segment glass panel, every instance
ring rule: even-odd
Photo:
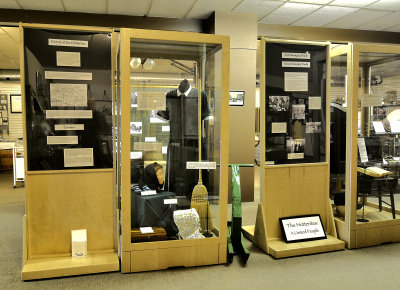
[[[199,166],[199,160],[207,162],[206,166],[216,165],[220,163],[220,136],[222,61],[221,45],[209,44],[131,39],[131,121],[130,125],[131,143],[131,182],[132,186],[131,197],[131,225],[133,232],[132,242],[140,242],[151,241],[153,235],[158,240],[188,239],[218,236],[219,222],[219,185],[220,171],[218,166],[214,169],[203,169],[200,176],[198,169],[187,169],[187,162],[195,162],[195,168]],[[155,231],[145,235],[146,230]],[[200,108],[198,101],[200,95]]]
[[[325,161],[325,131],[326,125],[325,118],[326,96],[326,46],[320,46],[274,43],[266,43],[266,49],[266,128],[266,164],[286,164],[320,162]]]
[[[111,34],[102,33],[78,32],[35,29],[24,28],[26,110],[28,170],[53,170],[87,168],[113,168],[112,152],[113,148],[112,120],[111,43]]]
[[[359,75],[358,138],[358,158],[357,193],[362,210],[357,211],[357,219],[358,223],[367,222],[375,222],[399,218],[394,213],[397,196],[397,188],[400,164],[399,144],[400,122],[400,100],[398,94],[400,79],[400,54],[370,53],[360,53],[359,60]]]
[[[336,56],[331,58],[331,99],[330,112],[331,116],[330,137],[330,197],[333,204],[334,214],[336,218],[345,219],[345,174],[346,152],[346,123],[347,101],[347,54]]]

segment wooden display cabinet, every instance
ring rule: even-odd
[[[263,39],[261,43],[261,119],[260,198],[255,225],[243,227],[245,236],[267,253],[276,258],[280,258],[339,250],[344,249],[344,242],[339,240],[337,236],[329,198],[329,125],[329,116],[330,74],[329,50],[330,44],[325,42],[287,41],[283,40]],[[318,240],[292,243],[286,243],[279,222],[279,218],[308,215],[319,214],[326,233],[327,238]],[[309,133],[305,123],[318,121],[321,128],[317,131]],[[289,87],[293,85],[288,78],[287,72],[300,73],[294,89]],[[302,146],[294,150],[289,145],[292,139],[303,140]],[[319,106],[311,108],[311,96],[319,96]],[[287,123],[285,129],[273,129],[273,122]],[[302,109],[301,116],[294,116],[294,104]],[[276,98],[281,99],[281,104],[274,103]],[[295,129],[298,124],[300,129]]]
[[[119,188],[121,189],[121,265],[123,273],[156,270],[182,266],[187,267],[225,263],[227,254],[227,217],[229,117],[229,52],[230,44],[229,37],[186,32],[159,31],[132,29],[121,29],[120,67],[121,71],[121,98],[120,102],[121,114],[121,179]],[[131,196],[131,185],[136,184],[134,168],[142,170],[146,165],[155,160],[164,167],[164,173],[170,172],[178,161],[167,158],[166,150],[161,151],[161,147],[174,146],[168,143],[170,133],[163,126],[171,130],[175,129],[167,123],[160,124],[149,122],[149,118],[158,118],[155,114],[150,116],[150,110],[163,111],[167,93],[177,89],[182,79],[188,79],[192,87],[198,90],[200,78],[202,95],[206,94],[210,118],[203,120],[201,136],[206,137],[205,147],[208,153],[207,161],[216,163],[216,169],[210,170],[208,184],[209,207],[212,217],[212,237],[187,240],[173,238],[162,241],[132,242],[130,232],[140,233],[139,227],[133,229],[131,217],[135,213]],[[177,210],[190,208],[190,197],[180,195],[178,190],[169,188],[177,198]],[[146,146],[145,141],[158,142],[159,148],[150,150]],[[164,237],[166,232],[154,225],[146,225],[153,227],[155,234],[162,231]],[[155,103],[142,103],[148,97],[152,98]],[[166,175],[165,185],[173,183]],[[197,125],[191,130],[197,132]],[[178,159],[187,157],[179,155]],[[146,63],[150,59],[150,66]]]
[[[390,201],[389,196],[381,198],[388,203],[379,209],[378,182],[381,189],[393,194],[398,192],[397,179],[398,136],[397,130],[392,127],[397,118],[392,119],[389,114],[398,109],[400,105],[397,99],[400,70],[399,62],[400,46],[381,44],[351,43],[346,45],[339,45],[331,49],[332,73],[332,83],[337,83],[336,88],[332,87],[332,103],[336,99],[336,106],[344,102],[346,126],[342,129],[346,131],[339,138],[346,139],[344,150],[347,154],[341,160],[346,164],[341,173],[341,182],[334,181],[344,197],[345,204],[341,206],[336,206],[335,219],[339,237],[346,242],[346,247],[351,249],[400,241],[400,228],[399,209],[394,208],[398,196],[394,194],[394,199]],[[362,185],[365,175],[361,172],[357,174],[357,168],[365,168],[371,166],[383,167],[393,173],[386,177],[378,178],[368,177],[370,182],[367,187]],[[386,162],[393,162],[394,166],[390,167]],[[374,126],[384,125],[380,129]],[[360,151],[360,145],[365,149]],[[359,141],[365,144],[358,145]]]
[[[66,83],[89,83],[87,100],[92,101],[91,89],[102,87],[101,93],[111,92],[108,96],[111,108],[111,98],[115,98],[111,91],[115,60],[116,53],[115,49],[117,41],[111,29],[48,25],[20,24],[20,38],[21,82],[25,162],[26,171],[25,176],[26,204],[24,219],[22,280],[29,280],[114,271],[119,271],[119,260],[117,251],[116,204],[114,164],[109,154],[107,166],[95,164],[87,169],[85,167],[66,169],[62,159],[51,156],[55,152],[62,152],[68,145],[49,145],[41,132],[39,136],[34,135],[32,127],[42,128],[57,136],[65,136],[65,134],[54,129],[55,124],[66,124],[85,123],[85,130],[71,131],[80,136],[80,141],[91,142],[85,135],[92,125],[91,120],[85,122],[74,118],[51,120],[45,117],[45,110],[57,110],[61,108],[50,104],[50,99],[56,96],[44,91],[50,87],[44,83],[49,81],[45,76],[45,71],[92,71],[94,76],[86,81],[70,78]],[[87,229],[87,256],[76,258],[71,256],[71,230]],[[56,51],[80,53],[78,66],[75,59],[74,69],[56,63]],[[108,64],[96,71],[88,59],[99,57],[88,54],[95,45],[100,49],[96,52],[102,54],[101,46],[106,42],[110,46],[105,45],[103,61]],[[59,45],[50,46],[50,38],[62,40],[78,40],[75,45]],[[29,43],[35,42],[35,50],[31,48],[26,51],[27,42],[25,38],[28,29],[32,33],[38,33],[40,37],[31,37]],[[102,134],[112,140],[111,126],[109,131],[105,130]],[[102,38],[105,42],[91,41],[97,37]],[[98,82],[100,73],[107,77]],[[43,140],[38,151],[33,148]],[[61,81],[52,79],[51,83],[64,83]],[[72,148],[79,148],[83,146],[79,143]],[[88,109],[88,106],[81,106],[81,110]],[[33,103],[34,99],[41,98],[37,103]],[[91,110],[98,110],[90,105]]]

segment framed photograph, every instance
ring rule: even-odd
[[[22,106],[21,95],[10,95],[10,101],[11,109],[11,113],[22,113]]]
[[[244,106],[244,103],[245,91],[230,91],[229,96],[229,105],[232,106]]]
[[[7,104],[7,94],[0,94],[0,103],[3,104]]]
[[[289,217],[279,218],[279,220],[285,242],[287,243],[291,243],[308,241],[324,239],[327,239],[320,215],[318,214],[314,214],[312,215],[295,216]]]

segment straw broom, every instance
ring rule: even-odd
[[[209,208],[208,195],[207,188],[203,185],[202,178],[202,171],[203,170],[199,169],[199,177],[198,184],[194,188],[192,194],[191,204],[191,208],[195,208],[199,216],[200,220],[200,225],[202,233],[208,234],[212,227],[212,222],[211,213]],[[201,80],[199,80],[198,85],[198,133],[199,155],[199,162],[201,162],[201,101]]]

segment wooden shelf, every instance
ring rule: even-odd
[[[89,255],[86,257],[77,258],[69,257],[63,257],[40,259],[31,259],[27,261],[23,267],[22,274],[22,280],[31,280],[48,278],[96,273],[118,271],[119,269],[119,259],[117,253],[113,252],[114,253],[98,253]]]

